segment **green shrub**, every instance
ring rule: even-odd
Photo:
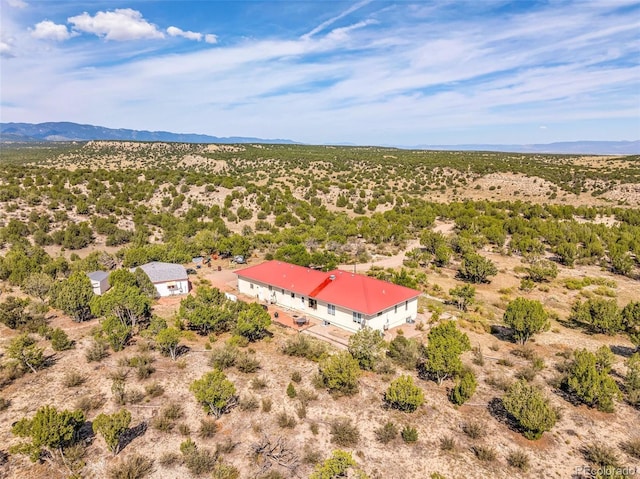
[[[617,469],[622,467],[614,448],[607,445],[601,442],[596,442],[587,445],[582,448],[581,451],[584,457],[595,469],[606,470]]]
[[[638,438],[630,439],[626,441],[621,444],[621,449],[627,454],[632,457],[636,459],[640,459],[640,437]]]
[[[403,335],[397,335],[389,344],[389,348],[386,355],[393,360],[397,364],[407,369],[411,370],[415,369],[419,358],[419,343],[414,339],[408,339]]]
[[[63,378],[62,382],[65,387],[70,388],[76,387],[82,385],[86,381],[87,377],[83,374],[75,370],[71,370],[66,372]]]
[[[513,330],[514,339],[520,344],[524,344],[535,334],[548,330],[550,326],[548,315],[539,301],[519,297],[509,303],[504,314],[503,320],[505,324]]]
[[[503,400],[505,409],[514,417],[523,431],[524,436],[532,440],[539,439],[545,431],[549,431],[555,424],[557,420],[557,413],[550,405],[548,399],[543,396],[542,392],[532,385],[523,380],[519,380],[510,387]]]
[[[430,330],[426,347],[423,350],[423,359],[419,366],[419,371],[423,376],[432,377],[440,384],[449,377],[456,376],[463,370],[463,366],[460,357],[462,353],[471,349],[470,341],[467,335],[459,331],[453,321],[444,321]]]
[[[579,301],[573,305],[571,315],[569,319],[577,323],[585,325],[591,331],[595,333],[614,334],[622,330],[623,326],[623,320],[621,312],[618,308],[616,300],[607,300],[599,298],[592,298],[583,303]]]
[[[230,345],[225,345],[224,347],[213,350],[208,364],[216,369],[223,370],[231,367],[235,365],[237,359],[239,354],[237,347]]]
[[[297,424],[295,419],[294,417],[289,415],[285,412],[283,411],[277,415],[277,422],[280,428],[294,428]]]
[[[236,397],[236,390],[234,384],[228,380],[222,372],[216,370],[205,374],[202,378],[193,382],[190,387],[196,398],[203,406],[206,412],[219,417],[227,411],[234,404]]]
[[[137,454],[133,454],[110,467],[107,471],[107,475],[109,479],[142,479],[152,474],[155,469],[153,460],[145,456]]]
[[[404,442],[408,444],[417,442],[418,438],[418,432],[416,428],[408,425],[407,425],[405,426],[404,426],[401,432],[401,436]]]
[[[384,339],[381,331],[376,330],[369,328],[365,328],[358,331],[349,338],[348,346],[348,350],[352,357],[357,360],[361,369],[366,370],[374,370],[377,364],[382,358],[384,354]]]
[[[453,451],[455,450],[457,446],[456,442],[454,438],[450,436],[446,436],[440,439],[440,449],[444,451]]]
[[[301,334],[300,334],[288,339],[282,348],[283,353],[290,356],[303,357],[315,361],[319,361],[326,351],[326,345],[320,341]]]
[[[480,460],[486,462],[491,462],[495,461],[497,455],[496,450],[492,447],[480,445],[474,445],[471,449],[475,456]]]
[[[382,443],[386,444],[390,442],[396,438],[399,432],[397,426],[393,422],[389,421],[382,426],[378,428],[374,431],[377,440]]]
[[[609,374],[610,367],[603,363],[603,358],[610,355],[610,350],[605,346],[597,351],[601,354],[594,354],[585,349],[574,351],[574,358],[568,368],[567,376],[563,385],[582,402],[592,407],[596,407],[600,410],[606,412],[614,412],[614,401],[620,397],[620,392],[615,381]]]
[[[350,453],[340,450],[335,450],[330,458],[326,460],[321,464],[318,464],[308,479],[329,479],[341,477],[345,477],[350,468],[355,467],[356,463],[353,459]]]
[[[121,438],[128,428],[131,420],[131,415],[129,411],[125,409],[121,409],[121,410],[110,415],[104,414],[98,415],[93,421],[92,426],[94,433],[98,433],[102,435],[110,451],[115,455],[119,453],[121,442]]]
[[[302,377],[299,371],[294,371],[291,376],[291,380],[296,383],[300,383],[302,381]]]
[[[199,437],[206,439],[213,437],[216,433],[218,429],[217,423],[215,419],[207,418],[203,418],[205,419],[201,419],[200,424],[199,433]]]
[[[85,354],[87,362],[98,362],[107,357],[108,353],[106,345],[103,341],[96,340],[90,345]]]
[[[463,424],[462,427],[463,432],[471,439],[478,439],[482,437],[486,434],[486,424],[476,421],[472,421]]]
[[[360,372],[358,361],[353,358],[350,353],[343,351],[329,356],[322,361],[319,366],[319,371],[324,385],[332,394],[353,395],[358,391],[358,379]]]
[[[465,370],[460,377],[454,387],[451,391],[449,396],[451,401],[452,402],[457,405],[461,405],[471,398],[475,392],[477,386],[477,382],[475,376],[471,370]]]
[[[286,392],[287,396],[291,398],[295,398],[296,396],[296,390],[293,384],[290,382],[287,387]]]
[[[392,408],[407,412],[413,412],[424,403],[424,395],[421,388],[415,385],[411,376],[401,376],[391,383],[385,394],[384,398],[387,405]]]
[[[74,343],[68,336],[65,331],[59,328],[56,328],[51,332],[50,337],[53,351],[62,351],[70,349],[73,347]]]
[[[358,444],[360,437],[359,429],[354,425],[350,419],[344,418],[333,420],[330,426],[331,441],[336,444],[346,447],[352,447]]]
[[[260,363],[254,354],[250,354],[242,352],[237,357],[235,361],[235,366],[240,372],[247,373],[253,373],[257,371],[260,367]]]
[[[512,467],[520,470],[525,472],[529,469],[530,465],[530,459],[529,455],[525,452],[521,450],[517,450],[515,451],[511,451],[507,456],[507,461],[508,465]]]

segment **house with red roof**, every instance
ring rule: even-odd
[[[422,292],[366,276],[337,269],[329,272],[323,272],[284,262],[273,260],[237,271],[239,292],[254,297],[259,301],[278,305],[321,320],[326,324],[330,324],[352,331],[356,331],[366,326],[378,330],[389,329],[415,320],[417,313],[417,298]]]

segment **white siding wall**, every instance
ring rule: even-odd
[[[355,332],[362,328],[362,324],[353,321],[353,311],[339,306],[335,304],[335,315],[328,314],[328,303],[319,301],[316,309],[313,313],[321,319],[328,321],[330,324],[335,325],[347,330]],[[363,320],[367,318],[363,316]]]
[[[270,290],[268,285],[238,277],[238,291],[257,300],[274,302],[280,306],[287,307],[350,331],[358,331],[363,325],[353,320],[353,311],[335,305],[335,314],[331,315],[328,311],[328,306],[326,302],[318,301],[316,309],[308,307],[308,297],[302,302],[301,295],[296,294],[294,299],[290,291],[274,287]],[[383,330],[386,324],[390,328],[406,324],[407,319],[415,320],[417,315],[417,297],[405,303],[397,304],[397,311],[394,306],[386,310],[379,316],[363,316],[364,324],[374,329]]]
[[[159,295],[162,297],[187,294],[189,290],[188,280],[184,280],[180,281],[174,281],[162,283],[155,283],[154,285]],[[170,289],[168,285],[175,285],[175,289]]]
[[[370,318],[367,324],[374,329],[384,329],[385,325],[389,328],[393,328],[401,325],[406,324],[407,320],[415,321],[417,314],[417,298],[414,298],[405,303],[401,303],[397,305],[397,311],[395,306],[384,311],[383,311],[381,316],[376,315]]]
[[[109,289],[108,277],[106,278],[105,278],[101,281],[91,280],[91,282],[94,294],[99,295],[101,295]]]

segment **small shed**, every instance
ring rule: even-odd
[[[87,274],[91,282],[94,294],[101,295],[107,291],[110,287],[108,280],[108,273],[101,271],[94,271]]]
[[[189,291],[189,283],[186,268],[179,264],[160,262],[155,261],[139,266],[147,275],[155,287],[160,297],[165,297],[170,296],[187,294]]]

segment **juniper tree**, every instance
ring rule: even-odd
[[[13,452],[28,454],[34,463],[46,452],[51,456],[57,454],[62,455],[64,448],[74,443],[77,439],[78,433],[85,420],[84,414],[81,410],[71,411],[66,410],[58,411],[55,407],[47,405],[40,408],[32,419],[24,418],[15,423],[12,428],[12,433],[17,436],[29,438],[31,442],[20,444],[9,449]]]
[[[511,385],[503,399],[503,403],[505,408],[516,420],[523,431],[523,435],[529,439],[535,440],[540,438],[545,431],[549,431],[555,424],[557,420],[557,414],[550,404],[548,400],[537,387],[529,384],[523,378]]]
[[[439,385],[449,377],[456,376],[461,372],[463,367],[460,357],[462,353],[471,349],[470,342],[468,336],[457,329],[453,321],[444,321],[429,332],[427,344],[423,349],[422,354],[422,360],[419,366],[420,372],[424,375],[435,377]]]
[[[215,370],[204,375],[199,379],[191,383],[190,390],[194,393],[196,400],[202,404],[206,412],[218,417],[225,413],[233,403],[236,397],[236,390],[234,384],[226,378],[225,374],[221,371]]]
[[[393,381],[391,383],[384,395],[385,402],[392,408],[407,412],[413,412],[424,403],[424,395],[422,389],[414,384],[412,376],[401,376]]]
[[[104,439],[110,451],[116,456],[120,450],[122,436],[127,430],[131,421],[131,414],[127,409],[123,409],[110,415],[106,414],[99,414],[93,421],[92,426],[94,433],[99,433]]]
[[[533,335],[549,329],[550,325],[547,313],[540,302],[536,300],[531,300],[519,297],[510,302],[507,307],[503,319],[504,323],[512,329],[514,338],[519,344],[525,344]]]

